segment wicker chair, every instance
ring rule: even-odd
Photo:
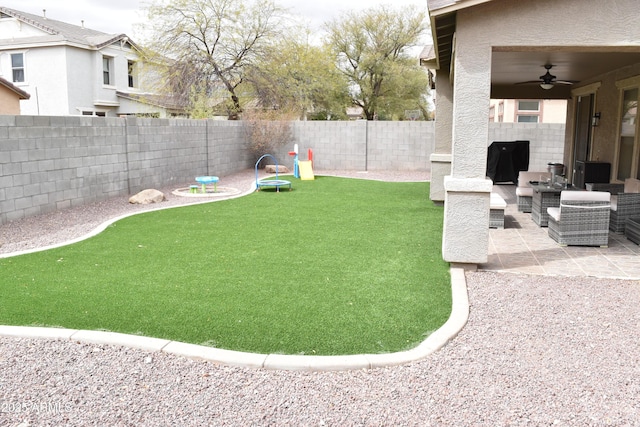
[[[609,226],[612,232],[620,233],[624,233],[627,218],[640,217],[640,180],[631,178],[625,180],[623,192],[612,195],[611,200],[610,222]]]
[[[548,230],[548,235],[561,245],[598,246],[607,247],[609,235],[610,199],[611,195],[607,192],[588,191],[562,191],[560,198],[560,207],[546,208],[549,215]]]
[[[624,192],[624,184],[620,183],[585,183],[585,187],[587,191],[605,191],[611,193],[612,195]]]
[[[519,212],[525,212],[530,213],[532,210],[532,202],[533,190],[528,183],[531,181],[537,181],[541,179],[545,180],[550,178],[550,172],[538,172],[520,171],[518,178],[518,184],[516,188],[517,203]]]

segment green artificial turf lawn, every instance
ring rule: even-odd
[[[324,177],[305,182],[288,177],[293,183],[293,191],[268,189],[241,198],[140,214],[118,221],[99,235],[69,246],[0,260],[0,325],[39,325],[130,333],[249,352],[327,355],[394,352],[415,346],[445,322],[452,308],[448,264],[441,259],[441,247],[443,211],[429,200],[428,183],[394,183]]]

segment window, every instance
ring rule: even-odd
[[[633,169],[634,149],[636,144],[637,126],[637,115],[639,91],[638,88],[631,88],[622,91],[622,108],[620,128],[620,137],[618,150],[617,179],[621,181],[632,176]],[[636,161],[636,177],[640,176],[640,171],[638,171],[638,166]]]
[[[521,114],[517,115],[517,122],[520,123],[538,123],[539,117],[540,116],[534,115],[519,115]]]
[[[12,78],[14,83],[25,82],[24,59],[24,53],[15,53],[11,55]]]
[[[133,88],[137,86],[136,81],[137,80],[136,75],[136,63],[132,60],[128,61],[128,86],[129,88]]]
[[[521,123],[536,123],[540,122],[541,109],[541,105],[540,101],[534,100],[519,100],[515,102],[517,106],[516,111],[516,122]]]
[[[533,111],[538,112],[540,109],[540,102],[538,101],[518,101],[518,111]]]
[[[102,117],[106,117],[106,112],[104,111],[98,111],[84,110],[80,113],[84,116],[91,116]]]
[[[106,85],[113,85],[113,79],[111,71],[113,67],[112,65],[113,63],[113,58],[105,56],[103,56],[103,84]]]

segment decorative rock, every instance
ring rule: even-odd
[[[277,171],[276,169],[276,165],[266,165],[265,168],[265,172],[268,173],[275,173],[276,171],[279,173],[288,173],[289,171],[287,167],[283,165],[277,165]]]
[[[158,203],[163,201],[166,199],[164,193],[154,189],[147,189],[140,192],[133,196],[129,198],[129,203],[134,204],[145,204]]]

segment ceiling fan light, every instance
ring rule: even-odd
[[[548,90],[553,88],[555,86],[551,83],[544,83],[544,82],[540,84],[540,87],[545,90]]]

